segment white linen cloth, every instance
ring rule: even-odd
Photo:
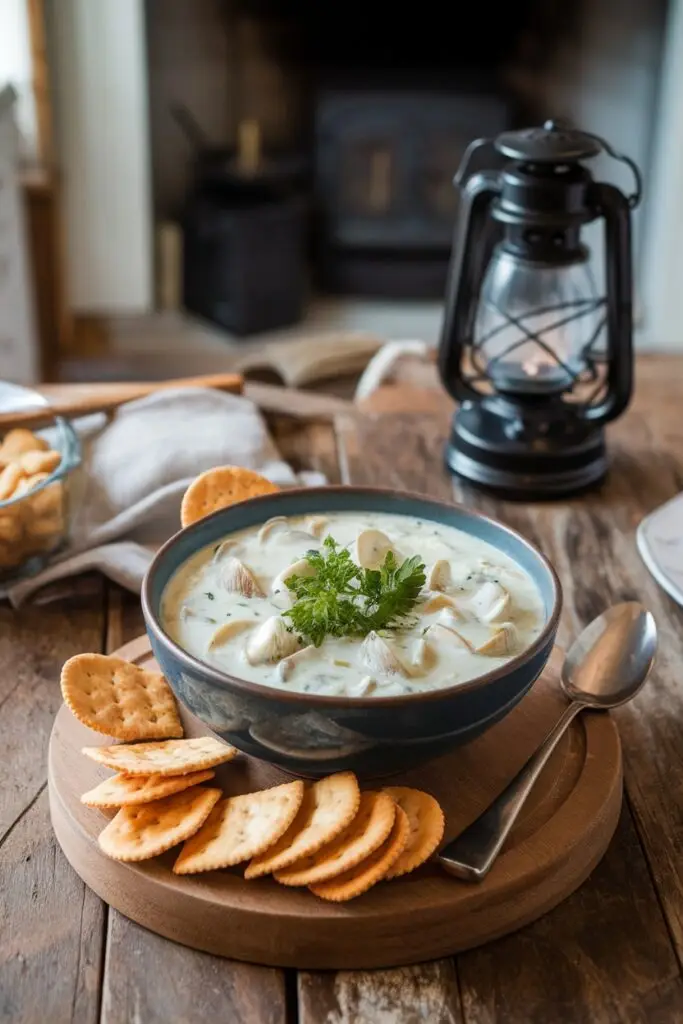
[[[179,516],[182,496],[192,479],[205,470],[220,464],[233,464],[254,469],[282,487],[326,483],[322,473],[296,473],[282,460],[256,406],[245,398],[208,389],[190,388],[163,391],[122,406],[111,420],[101,414],[74,423],[83,444],[83,462],[73,478],[71,536],[68,548],[55,556],[48,567],[37,575],[8,586],[4,592],[16,607],[45,583],[95,568],[126,588],[139,593],[144,575],[156,549],[181,526]]]

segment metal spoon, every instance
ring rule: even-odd
[[[561,685],[571,702],[549,735],[516,776],[483,814],[441,852],[438,859],[445,870],[463,880],[480,882],[487,875],[512,828],[527,798],[556,745],[576,715],[586,708],[604,710],[623,704],[635,696],[646,680],[653,664],[657,643],[656,625],[650,612],[637,602],[626,602],[610,608],[587,626],[570,648],[562,668]]]

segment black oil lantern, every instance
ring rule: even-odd
[[[632,346],[631,211],[640,201],[641,181],[637,166],[594,135],[546,122],[543,127],[503,133],[494,140],[477,140],[468,148],[455,180],[461,191],[461,206],[454,245],[439,358],[441,379],[449,393],[460,403],[445,454],[451,472],[509,497],[530,498],[556,497],[587,488],[604,478],[607,462],[603,425],[622,413],[631,397],[633,361]],[[603,152],[627,164],[635,178],[635,193],[628,197],[610,184],[597,182],[582,162]],[[604,221],[604,288],[597,289],[589,248],[581,241],[581,227],[600,218]]]

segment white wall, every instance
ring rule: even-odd
[[[645,345],[654,348],[683,350],[683,0],[671,0],[666,33],[666,46],[664,51],[658,112],[654,135],[654,157],[648,182],[647,229],[645,233],[641,270],[644,312],[643,336]]]
[[[27,384],[36,382],[39,377],[39,354],[34,320],[33,299],[25,232],[23,199],[17,171],[19,135],[16,125],[16,94],[11,87],[0,88],[0,379]]]
[[[26,0],[0,0],[0,89],[7,84],[11,84],[17,94],[15,117],[21,140],[20,155],[29,160],[37,153],[37,126],[35,105],[32,87],[32,76],[29,31]]]
[[[547,82],[547,100],[554,113],[567,116],[578,126],[603,137],[617,150],[633,158],[642,171],[645,185],[643,202],[634,215],[634,280],[636,317],[639,327],[635,341],[641,349],[653,343],[645,333],[644,268],[644,244],[645,228],[650,215],[653,183],[650,173],[653,161],[653,139],[657,113],[663,48],[665,44],[666,0],[582,0],[581,28],[576,38],[568,42],[561,55],[560,65]],[[590,165],[596,176],[612,182],[626,192],[632,191],[633,183],[628,169],[606,157],[600,157]],[[602,226],[595,223],[585,232],[586,240],[597,255],[598,280],[602,280],[603,262]]]
[[[121,314],[145,312],[152,307],[153,254],[147,90],[147,69],[143,0],[51,0],[49,20],[53,58],[58,152],[64,182],[65,224],[70,302],[76,313]]]

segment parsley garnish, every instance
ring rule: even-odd
[[[424,565],[416,555],[398,565],[393,552],[388,552],[381,567],[375,570],[361,568],[354,563],[348,550],[341,548],[332,537],[327,536],[320,551],[310,550],[304,557],[316,571],[312,576],[291,575],[286,581],[288,588],[296,597],[295,604],[282,615],[290,620],[289,628],[307,642],[319,647],[325,637],[366,636],[370,631],[397,627],[413,607],[425,582]]]

